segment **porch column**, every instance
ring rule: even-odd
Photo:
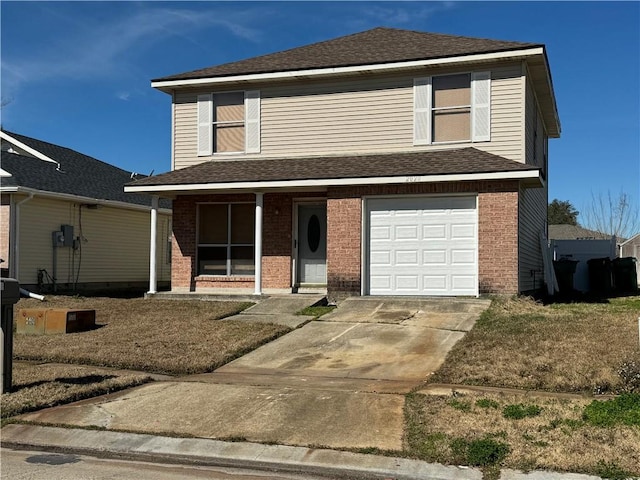
[[[254,292],[257,296],[262,294],[262,270],[261,266],[262,258],[262,222],[264,194],[262,193],[256,193],[255,222],[255,288]]]
[[[156,263],[157,241],[157,215],[159,200],[158,196],[154,195],[152,198],[151,214],[150,237],[150,262],[149,285],[149,294],[153,294],[157,293],[157,274]]]

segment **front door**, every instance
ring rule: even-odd
[[[297,285],[326,285],[326,255],[327,221],[326,204],[297,204]]]

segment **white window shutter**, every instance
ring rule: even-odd
[[[213,137],[213,112],[212,95],[210,94],[197,95],[197,156],[208,156],[212,155]]]
[[[490,141],[491,110],[490,106],[491,90],[491,76],[490,72],[472,72],[471,101],[472,109],[471,113],[472,122],[471,129],[473,142]]]
[[[260,115],[260,90],[245,91],[245,153],[259,153],[261,148]]]
[[[415,78],[414,81],[414,145],[425,145],[431,143],[431,77]]]

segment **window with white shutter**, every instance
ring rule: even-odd
[[[207,156],[217,154],[260,153],[260,92],[256,90],[243,92],[229,92],[198,95],[197,118],[197,146],[198,156]]]
[[[490,72],[467,73],[418,78],[414,79],[414,145],[425,145],[438,143],[473,142],[490,141]]]

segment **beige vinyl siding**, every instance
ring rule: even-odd
[[[546,225],[548,194],[548,188],[546,183],[540,188],[520,189],[519,202],[519,265],[520,291],[530,291],[541,287],[543,279],[543,264],[540,243],[540,232],[546,233]],[[525,141],[524,148],[526,163],[542,167],[544,162],[543,150],[544,146],[544,133],[541,114],[536,115],[537,103],[530,84],[527,80],[525,87]],[[537,148],[533,147],[536,128],[537,130]],[[532,275],[532,271],[537,272]],[[534,159],[534,150],[536,154]]]
[[[20,213],[20,282],[27,284],[37,284],[37,270],[44,269],[53,277],[53,259],[52,232],[60,230],[62,224],[73,225],[75,237],[83,238],[81,248],[57,247],[57,282],[61,284],[73,283],[80,264],[78,283],[133,282],[147,282],[149,277],[149,251],[150,215],[148,211],[132,210],[104,206],[97,209],[82,208],[81,217],[79,205],[71,202],[37,197],[22,205]],[[158,214],[158,280],[165,281],[170,280],[170,266],[167,262],[167,241],[162,232],[168,232],[170,217],[165,214]]]
[[[522,156],[524,104],[522,97],[522,85],[524,81],[522,73],[522,67],[519,63],[490,70],[492,79],[491,84],[491,142],[473,143],[473,147],[516,161],[524,163]]]
[[[2,194],[0,197],[0,258],[4,260],[4,263],[0,264],[0,268],[9,268],[10,258],[9,259],[10,253],[10,214],[11,210],[10,201],[10,195]]]
[[[531,291],[542,287],[544,279],[542,253],[540,245],[540,233],[544,231],[545,227],[547,211],[547,185],[541,188],[530,188],[526,189],[521,187],[519,197],[519,230],[518,234],[519,254],[519,291],[524,292]]]
[[[245,87],[261,91],[261,154],[243,155],[215,155],[208,157],[198,157],[196,131],[197,95],[211,91],[206,89],[190,89],[176,92],[174,108],[175,122],[174,157],[176,170],[208,160],[272,157],[396,152],[447,148],[447,145],[413,146],[413,80],[417,77],[471,71],[467,69],[449,69],[421,69],[402,76],[379,75],[363,76],[335,81],[317,81],[301,83],[281,82],[276,86],[254,85]],[[522,68],[520,63],[481,66],[478,70],[491,71],[491,142],[450,144],[455,148],[471,146],[515,160],[524,162],[522,155],[523,131]]]

